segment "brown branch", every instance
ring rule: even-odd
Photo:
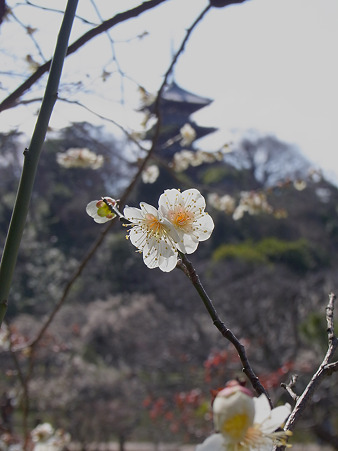
[[[101,24],[85,33],[72,44],[68,47],[67,56],[75,52],[90,40],[120,23],[135,17],[163,3],[168,0],[150,0],[132,9],[119,14],[105,21]],[[0,112],[15,106],[22,95],[28,90],[49,70],[51,63],[51,59],[41,66],[14,91],[0,103]]]
[[[337,371],[338,367],[338,362],[331,362],[338,345],[338,339],[335,335],[334,330],[334,302],[336,297],[332,292],[329,296],[329,301],[326,310],[326,314],[328,338],[328,349],[323,360],[315,374],[313,376],[303,392],[298,398],[295,406],[285,425],[284,430],[287,431],[292,431],[295,427],[296,423],[301,416],[319,385],[324,378],[332,374],[333,371]],[[274,449],[280,451],[285,450],[285,445]]]
[[[223,322],[221,321],[212,301],[206,292],[193,266],[185,254],[180,253],[182,263],[178,262],[178,268],[182,270],[188,276],[201,298],[214,324],[224,337],[232,343],[236,350],[243,366],[242,370],[249,380],[258,395],[265,394],[272,408],[273,407],[271,400],[267,392],[262,385],[252,368],[247,357],[245,348],[231,330],[227,328]]]

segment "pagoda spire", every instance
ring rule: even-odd
[[[185,124],[189,124],[196,132],[196,140],[218,130],[213,127],[205,127],[197,125],[190,117],[190,115],[211,104],[212,100],[195,94],[180,87],[173,79],[164,89],[162,95],[160,102],[161,126],[160,134],[158,144],[158,153],[165,145],[165,154],[161,153],[161,157],[172,158],[173,154],[183,149],[178,139],[177,141],[172,139],[179,135],[181,129]],[[144,108],[154,114],[154,103]],[[147,139],[151,139],[155,128],[153,128],[147,132]],[[169,140],[173,140],[172,144],[168,146]]]

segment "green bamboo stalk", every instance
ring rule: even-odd
[[[7,311],[8,299],[20,245],[26,221],[37,169],[50,118],[57,98],[59,85],[64,61],[66,55],[68,44],[78,2],[78,0],[68,0],[68,1],[59,33],[44,96],[29,147],[24,153],[24,163],[17,193],[0,265],[0,326]]]

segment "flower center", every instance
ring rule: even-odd
[[[174,210],[170,210],[168,213],[168,217],[175,227],[182,229],[186,232],[191,231],[192,229],[192,224],[194,220],[194,213],[190,211],[187,211],[184,207],[180,206],[176,206]]]
[[[252,424],[248,415],[244,413],[238,414],[231,417],[223,423],[221,432],[226,436],[230,438],[232,441],[237,442],[241,441],[244,438],[249,426]]]
[[[157,217],[150,213],[147,213],[145,216],[145,222],[147,229],[153,233],[153,234],[160,235],[163,233],[163,227],[164,227],[158,219]]]
[[[100,200],[101,201],[98,201],[96,205],[98,209],[97,212],[98,216],[103,217],[112,218],[115,216],[113,212],[112,213],[109,207],[104,201]]]

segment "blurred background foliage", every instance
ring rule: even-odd
[[[127,440],[198,442],[211,430],[210,406],[211,391],[221,387],[227,380],[241,375],[241,367],[234,351],[213,327],[193,289],[179,270],[166,274],[145,268],[140,255],[126,239],[126,230],[116,223],[69,293],[66,303],[59,312],[35,352],[33,376],[29,384],[30,406],[29,423],[32,427],[39,421],[47,421],[70,432],[74,440],[83,443],[117,440],[122,444]],[[246,345],[251,362],[275,401],[291,401],[280,387],[295,372],[299,374],[297,391],[304,387],[322,359],[326,341],[325,308],[329,292],[337,291],[338,207],[338,189],[322,179],[308,182],[306,188],[299,191],[289,179],[271,188],[258,181],[251,168],[239,168],[222,161],[189,169],[181,178],[164,164],[160,167],[161,175],[154,184],[138,182],[127,203],[136,206],[141,201],[155,204],[164,189],[198,187],[206,197],[213,191],[235,195],[244,190],[264,190],[274,210],[283,209],[288,213],[280,217],[270,214],[245,215],[238,221],[208,204],[207,209],[215,221],[214,233],[191,258],[222,319]],[[94,223],[85,211],[87,203],[104,195],[119,198],[138,166],[138,161],[124,153],[122,143],[88,123],[75,123],[58,135],[49,134],[42,156],[12,291],[7,318],[13,346],[23,346],[34,338],[51,310],[61,297],[66,284],[97,237],[106,226]],[[22,158],[22,138],[15,132],[1,136],[2,156],[0,163],[0,237],[3,244],[13,202]],[[316,395],[311,411],[305,414],[297,434],[299,440],[318,437],[321,429],[338,430],[338,391],[333,381],[327,379]],[[9,403],[13,409],[10,414],[2,413],[2,429],[20,430],[22,388],[17,366],[2,336],[0,386],[4,404]],[[63,168],[56,161],[57,152],[84,147],[104,156],[104,164],[100,169]],[[28,370],[27,355],[29,347],[15,354],[23,370]]]

